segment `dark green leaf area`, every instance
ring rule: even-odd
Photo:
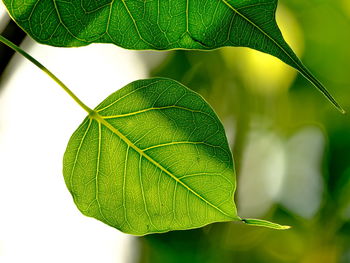
[[[153,49],[164,50],[177,48],[192,49],[211,49],[226,46],[247,46],[274,55],[294,66],[298,59],[284,41],[275,21],[275,13],[278,0],[229,0],[205,1],[201,0],[159,1],[145,1],[125,0],[117,1],[105,0],[101,1],[73,0],[64,1],[56,0],[28,0],[24,6],[22,1],[14,0],[4,0],[5,4],[16,21],[32,36],[39,42],[57,46],[80,46],[98,42],[113,43],[119,46],[130,49]]]
[[[20,0],[3,0],[14,20],[31,36],[38,42],[50,45],[67,47],[82,46],[94,43],[113,43],[124,48],[141,50],[148,49],[162,50],[177,49],[191,49],[208,50],[228,46],[240,46],[252,48],[275,56],[297,70],[329,99],[333,105],[343,112],[344,111],[322,84],[311,73],[303,64],[285,41],[276,23],[275,16],[278,0],[185,0],[168,1],[163,0],[155,1],[122,0],[118,1],[110,0],[95,1],[85,0],[78,1],[74,0],[29,0],[24,3]]]
[[[235,175],[232,157],[222,124],[214,112],[202,97],[173,80],[163,79],[151,79],[133,82],[110,96],[95,109],[94,113],[86,118],[70,139],[64,158],[64,175],[66,183],[78,207],[84,214],[98,219],[126,233],[141,235],[158,232],[196,228],[213,222],[239,220],[233,198],[235,187]]]

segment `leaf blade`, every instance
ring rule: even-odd
[[[24,8],[21,1],[3,0],[11,15],[22,28],[38,42],[56,46],[82,46],[94,43],[113,43],[124,48],[140,50],[149,49],[161,50],[180,49],[193,49],[208,50],[228,46],[245,46],[275,56],[298,71],[311,83],[341,112],[345,112],[325,88],[323,84],[316,79],[304,65],[285,41],[275,21],[275,14],[277,6],[277,0],[221,0],[206,2],[204,6],[202,1],[198,0],[165,1],[143,2],[130,0],[126,1],[103,0],[98,2],[84,1],[78,3],[74,1],[30,0]]]
[[[177,82],[164,79],[155,79],[134,82],[126,87],[128,91],[124,94],[125,88],[113,94],[97,107],[94,114],[86,119],[73,135],[68,145],[64,158],[64,175],[66,183],[79,209],[86,215],[94,217],[124,232],[138,235],[199,227],[217,221],[239,220],[233,198],[235,187],[235,179],[232,159],[221,123],[203,99]],[[153,104],[162,105],[161,109],[146,112],[134,111],[140,114],[125,114],[136,106],[129,103],[135,101],[136,95],[141,103],[135,105],[141,108]],[[177,122],[172,116],[182,115],[180,119],[187,121],[196,118],[202,122],[193,129],[180,126],[189,124]],[[166,104],[171,104],[175,102],[182,105],[192,102],[191,108],[164,108]],[[135,125],[140,126],[140,119],[143,124],[153,128],[144,133],[135,131]],[[216,126],[217,131],[211,140],[208,124]],[[158,90],[163,87],[172,87],[164,90],[162,96],[158,96]],[[158,143],[172,137],[172,143]],[[200,137],[207,138],[204,143],[199,141]],[[171,125],[175,123],[179,126],[177,130]],[[169,131],[176,132],[172,134],[165,134]],[[136,87],[144,87],[142,91]],[[187,142],[181,140],[187,138]],[[146,102],[144,96],[148,97]]]

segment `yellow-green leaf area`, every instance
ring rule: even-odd
[[[156,78],[158,79],[140,80],[132,83],[112,94],[95,109],[82,123],[72,136],[68,144],[64,159],[64,178],[78,208],[84,214],[97,219],[126,233],[137,235],[195,228],[214,222],[239,220],[233,198],[235,189],[235,173],[232,157],[222,124],[207,102],[199,95],[173,80]]]

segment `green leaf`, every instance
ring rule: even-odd
[[[24,5],[22,0],[3,0],[14,20],[30,35],[38,42],[56,46],[83,46],[92,43],[113,43],[119,46],[130,49],[154,49],[158,50],[181,49],[202,49],[207,50],[227,46],[240,46],[249,47],[272,55],[280,59],[297,70],[326,96],[340,111],[344,112],[342,108],[321,84],[302,63],[284,40],[275,20],[275,14],[277,6],[277,0],[223,0],[209,1],[195,0],[167,1],[105,0],[97,1],[83,0],[79,1],[73,0],[27,0]]]
[[[132,83],[111,95],[96,108],[83,122],[70,139],[64,158],[64,178],[78,208],[83,214],[93,217],[126,233],[139,235],[200,227],[213,222],[239,220],[233,198],[235,189],[235,175],[232,157],[222,125],[217,116],[205,100],[199,95],[174,80],[158,79],[140,80]]]

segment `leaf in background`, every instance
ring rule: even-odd
[[[283,38],[275,19],[277,0],[227,0],[207,1],[197,0],[165,1],[107,0],[95,1],[83,0],[79,1],[69,0],[65,1],[57,0],[27,0],[25,6],[21,0],[3,0],[11,15],[23,29],[37,41],[41,43],[57,46],[83,46],[92,43],[113,43],[119,46],[130,49],[147,49],[166,50],[179,48],[184,49],[202,49],[207,50],[227,46],[240,46],[249,47],[272,55],[280,59],[297,70],[326,96],[339,110],[344,111],[325,88],[310,72],[301,62]]]
[[[95,113],[86,118],[70,139],[64,158],[64,175],[67,186],[72,194],[75,202],[81,212],[88,216],[94,217],[126,233],[141,235],[157,232],[195,228],[214,222],[223,221],[239,220],[233,198],[235,187],[235,173],[231,154],[222,124],[212,109],[199,95],[180,84],[172,80],[158,78],[133,82],[110,96],[95,109]]]

